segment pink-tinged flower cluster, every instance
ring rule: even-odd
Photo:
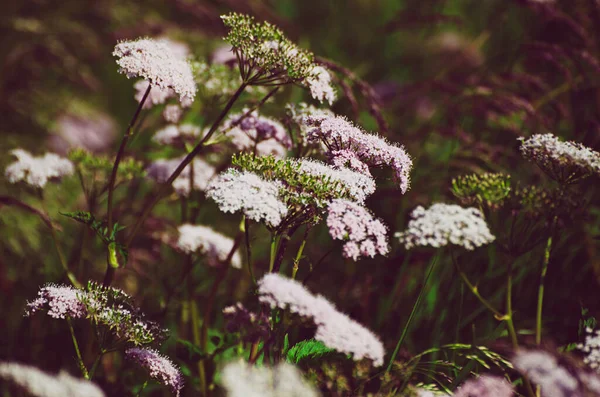
[[[183,388],[183,377],[177,366],[174,365],[171,360],[157,352],[157,350],[145,348],[132,348],[127,350],[126,351],[126,356],[137,363],[148,371],[151,377],[170,388],[174,392],[176,396],[179,396],[182,388]]]
[[[193,252],[205,255],[207,261],[210,266],[218,266],[225,261],[234,245],[233,240],[207,227],[199,225],[184,224],[178,227],[179,235],[177,246],[186,253],[191,253]],[[231,265],[236,268],[241,268],[241,255],[236,251],[232,257],[231,261]]]
[[[179,105],[175,104],[169,104],[171,105],[166,105],[163,111],[162,115],[165,121],[171,123],[178,123],[181,118],[183,114],[183,110]]]
[[[435,203],[428,210],[419,205],[413,211],[406,231],[394,234],[404,244],[406,249],[410,249],[416,246],[430,246],[438,248],[451,244],[461,246],[468,250],[472,250],[483,245],[493,242],[495,238],[491,233],[480,210],[473,208],[463,208],[457,205],[449,204]]]
[[[234,115],[228,118],[223,127],[226,132],[226,136],[230,138],[233,146],[240,151],[250,151],[258,155],[273,155],[277,157],[285,157],[288,151],[292,146],[292,141],[283,125],[277,121],[267,117],[261,116],[255,111],[242,118],[245,113],[245,111],[240,114]]]
[[[328,207],[327,225],[332,238],[345,241],[343,249],[343,255],[356,261],[361,256],[373,257],[377,254],[386,255],[389,250],[387,239],[387,229],[383,223],[379,220],[374,218],[372,214],[364,207],[354,202],[342,199],[334,199]]]
[[[51,375],[36,368],[31,366],[12,362],[0,362],[0,378],[15,384],[27,392],[27,395],[38,397],[105,397],[104,392],[97,386],[88,380],[76,378],[63,371],[56,375]]]
[[[15,183],[22,181],[31,186],[39,188],[43,188],[47,183],[50,180],[74,174],[74,167],[70,160],[61,157],[53,153],[47,153],[43,156],[35,157],[28,152],[22,149],[11,150],[11,154],[17,158],[17,161],[10,164],[5,171],[5,175],[10,183]]]
[[[304,380],[300,371],[295,367],[289,363],[283,362],[273,367],[257,367],[240,360],[226,364],[221,373],[221,382],[227,393],[227,397],[317,397],[318,393],[314,389],[308,382]]]
[[[366,175],[371,176],[371,174],[368,165],[362,162],[355,152],[345,149],[343,150],[336,150],[329,153],[330,157],[331,157],[330,161],[335,167],[342,168],[348,168],[355,171]]]
[[[375,366],[382,366],[385,353],[383,345],[379,339],[367,329],[336,309],[334,305],[325,298],[319,295],[313,295],[300,283],[294,280],[286,278],[277,274],[271,273],[264,276],[258,283],[259,300],[273,308],[287,309],[299,315],[313,320],[317,327],[315,339],[321,341],[327,346],[347,354],[352,354],[355,360],[366,358],[372,360]]]
[[[38,291],[38,296],[35,300],[28,302],[25,312],[25,316],[30,316],[35,313],[40,311],[47,310],[47,314],[52,317],[57,319],[76,318],[81,318],[87,315],[86,306],[82,303],[81,298],[82,291],[69,286],[51,284],[47,284]]]
[[[512,397],[515,395],[513,387],[506,379],[496,376],[483,375],[475,379],[470,379],[463,383],[454,393],[454,397]]]
[[[556,357],[552,354],[548,352],[540,350],[520,350],[513,356],[512,363],[519,372],[528,377],[531,382],[540,387],[542,396],[555,397],[569,397],[583,395],[578,393],[579,387],[579,383],[576,377],[572,375],[569,371],[560,365]]]
[[[331,82],[331,76],[327,69],[321,66],[314,66],[309,77],[306,78],[305,82],[311,92],[312,97],[322,103],[325,99],[331,106],[336,98],[336,93]]]
[[[184,124],[178,125],[170,124],[155,133],[152,139],[155,142],[162,145],[172,145],[187,142],[193,142],[203,135],[201,128],[198,127],[192,124]]]
[[[120,68],[120,72],[126,74],[128,78],[140,77],[148,81],[153,87],[165,91],[172,90],[179,96],[180,102],[192,102],[196,94],[196,86],[190,65],[186,60],[181,58],[181,54],[173,50],[169,44],[162,40],[144,39],[139,39],[134,41],[125,41],[116,45],[113,55],[117,57],[117,63]]]
[[[338,168],[330,166],[316,160],[305,158],[298,161],[301,172],[314,176],[324,178],[322,179],[341,183],[351,197],[357,201],[362,203],[370,195],[375,191],[376,187],[375,181],[371,176],[360,173],[347,168]]]
[[[189,196],[192,185],[191,176],[193,173],[193,190],[205,191],[209,183],[214,176],[216,171],[214,167],[200,158],[195,158],[172,183],[173,188],[178,195],[186,197]],[[159,159],[150,164],[146,170],[148,176],[160,183],[166,182],[171,175],[183,160],[184,157],[172,159]]]
[[[562,182],[569,182],[580,177],[595,174],[600,174],[600,153],[593,150],[579,143],[567,141],[562,141],[557,137],[551,134],[536,134],[527,139],[523,138],[518,138],[522,143],[520,149],[523,156],[527,159],[536,163],[546,172],[556,179]]]
[[[288,210],[286,204],[281,201],[280,191],[283,187],[281,182],[264,180],[254,173],[229,169],[215,178],[207,188],[207,196],[215,201],[221,211],[234,213],[240,211],[249,219],[259,222],[264,220],[267,225],[274,227],[278,226],[287,214]]]
[[[81,148],[96,153],[105,151],[109,149],[116,135],[116,124],[114,120],[106,114],[100,113],[92,113],[88,115],[63,114],[59,117],[56,123],[55,134],[50,137],[50,147],[57,152],[64,155],[72,148]]]
[[[313,128],[308,131],[308,140],[322,141],[331,152],[342,150],[351,150],[364,163],[370,166],[390,166],[394,172],[395,178],[403,194],[408,190],[410,183],[410,173],[412,166],[412,160],[403,147],[396,144],[392,144],[382,137],[367,133],[354,125],[342,116],[324,118],[315,118],[307,117],[304,122]]]

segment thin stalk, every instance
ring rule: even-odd
[[[489,301],[482,297],[478,290],[477,286],[473,285],[470,281],[466,275],[461,269],[458,264],[456,260],[453,251],[451,255],[454,266],[457,272],[460,276],[469,289],[479,300],[484,306],[494,314],[497,319],[503,319],[505,316],[492,306]]]
[[[270,248],[270,256],[269,269],[269,273],[273,272],[278,242],[279,241],[279,237],[275,234],[272,235],[272,236]]]
[[[507,282],[506,305],[506,313],[505,318],[507,325],[508,332],[511,338],[511,341],[514,349],[518,349],[519,346],[518,341],[517,334],[515,330],[513,319],[512,300],[512,277],[513,263],[511,259],[509,266],[507,277]]]
[[[550,230],[550,235],[548,238],[545,249],[540,278],[540,282],[538,292],[537,306],[536,319],[536,326],[535,337],[536,345],[540,346],[541,342],[542,320],[543,302],[545,286],[545,280],[548,268],[550,257],[550,252],[552,248],[554,228],[556,227],[557,219],[556,215],[553,219],[552,224]]]
[[[89,379],[92,379],[98,366],[101,361],[101,359],[103,356],[105,352],[104,350],[101,350],[97,356],[89,372]]]
[[[189,306],[191,321],[193,340],[195,345],[200,346],[202,342],[200,330],[200,323],[198,313],[198,309],[196,303],[194,299],[190,299]],[[205,369],[204,364],[204,360],[200,360],[198,363],[198,370],[201,392],[203,396],[207,396],[208,392],[208,388]]]
[[[252,257],[250,237],[249,235],[250,231],[250,224],[248,218],[244,216],[243,224],[245,239],[246,253],[248,269],[250,275],[252,280],[255,285],[257,284],[256,279],[254,275],[252,261]]]
[[[178,177],[186,166],[201,152],[204,147],[204,145],[212,136],[216,131],[219,125],[229,112],[234,104],[243,92],[247,85],[246,81],[242,83],[238,89],[229,100],[226,105],[212,125],[208,132],[200,142],[198,143],[173,172],[166,182],[161,185],[153,200],[143,209],[141,214],[136,221],[136,223],[132,226],[131,231],[127,238],[125,245],[126,247],[130,246],[135,236],[146,219],[150,214],[155,205],[162,199],[174,180]]]
[[[441,254],[438,252],[431,261],[423,284],[415,302],[412,308],[411,312],[407,321],[403,328],[401,335],[397,343],[393,353],[387,366],[386,373],[389,373],[398,354],[401,346],[407,334],[410,325],[418,307],[420,303],[427,285],[428,281],[437,262]]]
[[[147,385],[148,381],[146,380],[136,395],[137,397],[141,396],[141,394]]]
[[[48,226],[50,230],[52,239],[58,254],[61,265],[66,273],[69,280],[76,288],[82,288],[82,284],[78,281],[74,273],[70,272],[66,258],[59,243],[54,226],[49,215],[43,192],[40,188],[38,191],[41,202],[42,207],[46,217],[49,219]]]
[[[83,361],[78,342],[77,341],[75,334],[70,317],[67,316],[66,319],[70,332],[73,343],[77,357],[78,361],[78,364],[84,378],[89,380],[90,378],[89,374],[87,370]]]
[[[307,225],[302,242],[299,248],[295,258],[294,261],[292,273],[292,279],[295,279],[296,277],[297,272],[299,268],[299,263],[301,259],[307,240],[309,229]]]

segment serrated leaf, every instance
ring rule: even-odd
[[[309,340],[301,341],[289,349],[286,355],[288,361],[296,364],[302,360],[309,359],[315,359],[323,356],[330,353],[335,352],[335,350],[327,347],[322,342],[312,339]]]

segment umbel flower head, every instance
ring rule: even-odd
[[[342,116],[324,118],[320,117],[316,118],[310,117],[305,118],[304,122],[313,128],[308,131],[308,141],[322,141],[331,153],[331,157],[336,157],[334,152],[346,150],[354,153],[359,160],[367,165],[376,167],[389,166],[394,172],[395,179],[403,194],[408,190],[410,183],[410,173],[412,166],[412,160],[402,146],[390,143],[385,139],[374,134],[366,133]]]
[[[119,72],[126,74],[128,78],[140,77],[148,81],[150,85],[164,91],[173,90],[178,96],[182,103],[193,101],[196,93],[196,86],[189,63],[180,57],[165,41],[150,39],[140,39],[133,41],[124,41],[116,45],[113,55],[117,57],[117,63],[120,67]]]
[[[224,367],[221,373],[221,382],[229,397],[315,397],[319,395],[309,383],[303,379],[301,372],[291,364],[284,362],[272,367],[259,367],[253,366],[241,360],[231,362]]]
[[[210,181],[215,175],[216,171],[214,167],[205,161],[199,158],[195,158],[172,183],[173,188],[178,195],[188,197],[192,189],[199,191],[205,191]],[[171,175],[183,160],[183,157],[172,159],[159,159],[150,164],[146,170],[148,176],[160,183],[166,182]]]
[[[396,237],[404,244],[406,249],[410,249],[416,246],[430,246],[438,248],[451,244],[461,246],[469,250],[490,243],[496,239],[491,233],[480,211],[474,208],[463,208],[457,205],[436,203],[428,209],[418,206],[413,211],[406,231],[396,233]]]
[[[147,370],[150,376],[171,389],[176,396],[179,396],[183,385],[183,376],[179,370],[170,359],[162,355],[154,349],[144,348],[133,348],[126,350],[125,354],[130,360],[134,361]]]
[[[0,378],[19,386],[31,396],[40,397],[105,397],[104,393],[100,388],[90,381],[73,377],[66,372],[62,371],[56,375],[51,375],[36,368],[31,366],[12,362],[0,362]]]
[[[43,188],[49,180],[55,179],[74,174],[74,167],[70,160],[61,157],[53,153],[47,153],[43,156],[35,157],[28,152],[22,149],[11,150],[11,154],[17,158],[17,161],[10,164],[5,171],[5,175],[10,183],[16,183],[22,181],[33,187],[39,188]]]
[[[177,246],[186,253],[194,252],[205,256],[210,266],[218,266],[225,262],[234,245],[233,240],[207,227],[199,225],[184,224],[178,227],[179,235]],[[241,268],[241,258],[239,252],[236,251],[231,258],[231,266],[237,268]]]
[[[81,302],[81,295],[84,291],[67,286],[52,284],[47,284],[38,291],[38,297],[34,300],[27,303],[25,315],[30,316],[35,313],[42,310],[47,310],[47,314],[51,317],[58,319],[75,318],[80,318],[85,317],[87,313],[85,305]]]
[[[281,183],[276,181],[268,181],[251,172],[229,169],[216,177],[209,185],[207,191],[207,196],[217,203],[221,211],[234,213],[240,211],[249,219],[259,222],[264,221],[269,227],[276,227],[286,215],[288,210],[286,204],[281,201],[280,191],[283,187]]]
[[[467,205],[484,205],[489,208],[494,209],[502,205],[511,192],[510,179],[510,175],[499,173],[485,173],[483,174],[473,174],[461,176],[452,180],[452,191],[462,204]]]
[[[364,327],[336,309],[327,299],[319,295],[314,296],[298,282],[273,273],[264,276],[258,283],[259,301],[268,305],[272,308],[288,309],[292,312],[309,319],[313,320],[317,328],[315,339],[320,341],[328,347],[346,354],[352,354],[354,360],[361,360],[365,358],[372,360],[375,366],[382,366],[385,353],[384,348],[378,337]]]
[[[271,154],[277,157],[285,157],[288,151],[292,146],[292,142],[283,125],[277,121],[268,117],[260,116],[256,110],[244,117],[245,111],[240,114],[236,114],[229,117],[225,122],[223,127],[226,132],[226,136],[230,138],[233,146],[240,151],[251,151],[259,155],[267,155]]]
[[[568,184],[575,183],[588,176],[600,174],[600,153],[593,150],[579,143],[567,141],[563,141],[551,134],[536,134],[527,139],[523,138],[518,138],[522,143],[520,149],[523,156],[527,159],[534,162],[546,173],[552,178],[563,184]]]
[[[361,256],[366,256],[373,257],[377,254],[383,255],[387,254],[389,249],[387,241],[387,229],[383,223],[379,220],[374,218],[372,214],[364,207],[351,201],[342,199],[335,199],[328,207],[327,225],[332,238],[345,241],[343,251],[343,255],[356,261]]]
[[[592,328],[588,327],[586,329],[586,335],[584,343],[577,344],[578,349],[585,353],[584,362],[586,364],[591,368],[599,372],[600,372],[600,330],[594,331]]]
[[[458,388],[454,394],[454,397],[513,397],[515,394],[512,385],[505,379],[497,376],[483,375],[475,379],[470,379],[465,382]]]
[[[583,396],[579,389],[579,384],[578,379],[566,369],[560,365],[556,357],[552,354],[548,352],[540,350],[518,350],[511,361],[517,371],[528,377],[530,381],[539,386],[543,397],[562,397]]]

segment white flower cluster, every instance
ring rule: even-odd
[[[466,380],[455,392],[453,397],[471,397],[475,396],[480,397],[514,397],[515,395],[512,385],[505,379],[499,376],[483,375],[477,378]]]
[[[587,327],[586,330],[587,335],[586,335],[584,343],[580,343],[577,347],[585,353],[584,362],[586,364],[591,368],[599,372],[600,368],[600,329],[594,332],[592,328]]]
[[[196,87],[192,71],[188,62],[182,58],[180,53],[163,40],[143,39],[132,41],[125,41],[116,45],[113,55],[118,57],[117,63],[120,67],[120,72],[126,74],[128,78],[141,77],[146,80],[154,87],[167,92],[171,89],[178,95],[181,102],[189,104],[194,98],[196,94]]]
[[[406,231],[394,234],[404,244],[406,249],[410,249],[416,246],[430,246],[438,248],[451,244],[458,245],[470,250],[492,242],[495,238],[491,233],[480,211],[474,208],[463,208],[457,205],[450,204],[436,203],[426,210],[421,205],[414,209]]]
[[[522,142],[520,150],[524,157],[535,162],[547,172],[556,177],[562,179],[570,177],[573,172],[583,175],[596,174],[600,174],[600,153],[593,150],[579,143],[567,141],[563,141],[551,134],[536,134],[527,139],[523,138],[519,138]]]
[[[519,350],[512,359],[512,363],[517,370],[527,377],[534,383],[540,387],[542,396],[557,397],[569,397],[582,395],[578,393],[579,385],[578,380],[568,371],[559,364],[555,356],[547,352],[539,350]]]
[[[37,157],[32,156],[29,152],[21,149],[16,149],[10,152],[17,158],[17,161],[10,164],[5,170],[5,174],[10,183],[16,183],[22,181],[33,187],[42,188],[52,179],[74,174],[74,166],[69,160],[61,157],[53,153],[47,153],[43,156]]]
[[[288,309],[292,312],[313,320],[317,326],[315,339],[323,342],[326,346],[347,354],[352,354],[354,359],[358,361],[364,358],[372,360],[375,366],[382,366],[385,353],[383,345],[374,334],[364,327],[336,309],[334,305],[325,298],[319,295],[313,295],[298,282],[273,273],[264,276],[258,283],[259,300],[273,308]]]
[[[29,395],[39,397],[105,397],[104,393],[100,388],[90,381],[73,377],[66,372],[62,371],[56,375],[51,375],[31,366],[10,362],[0,362],[0,378],[10,381],[15,384],[24,389]]]
[[[314,176],[319,176],[334,182],[339,182],[345,187],[352,198],[361,203],[370,195],[375,192],[376,186],[374,179],[370,175],[366,175],[343,167],[339,168],[334,168],[316,160],[305,158],[298,161],[301,172]]]
[[[276,227],[281,223],[282,218],[286,216],[288,211],[286,204],[282,202],[280,198],[281,182],[264,180],[254,173],[229,169],[215,178],[207,188],[207,196],[217,203],[221,211],[234,213],[241,210],[246,217],[257,222],[264,220],[269,226]]]
[[[172,185],[175,191],[178,195],[186,197],[190,195],[190,188],[191,183],[190,178],[193,168],[193,186],[195,190],[204,191],[207,189],[209,183],[214,176],[216,171],[214,167],[200,158],[195,158],[182,172],[175,180]],[[183,157],[174,159],[159,159],[150,164],[146,170],[148,176],[160,183],[166,182],[171,175],[183,160]]]
[[[170,124],[156,132],[152,138],[153,141],[162,145],[172,145],[181,142],[194,141],[198,138],[203,135],[202,130],[198,127],[192,124],[184,124],[178,125]]]
[[[227,392],[227,397],[315,397],[319,395],[308,382],[304,380],[301,373],[297,368],[290,364],[283,362],[273,367],[254,367],[242,360],[229,363],[223,369],[221,373],[221,381],[223,386]]]
[[[314,66],[311,74],[305,81],[310,89],[312,97],[322,103],[325,99],[331,106],[336,98],[336,94],[331,82],[331,77],[327,69],[321,66]]]
[[[166,105],[163,111],[162,115],[165,121],[171,123],[178,123],[181,118],[183,114],[183,110],[179,105],[175,104],[168,104],[170,105]]]
[[[205,255],[207,261],[210,266],[218,266],[224,262],[227,258],[234,245],[234,241],[208,227],[197,225],[185,224],[178,227],[179,235],[177,246],[186,253],[191,253],[193,252]],[[242,268],[241,257],[237,250],[233,255],[231,261],[231,266],[235,268]]]

